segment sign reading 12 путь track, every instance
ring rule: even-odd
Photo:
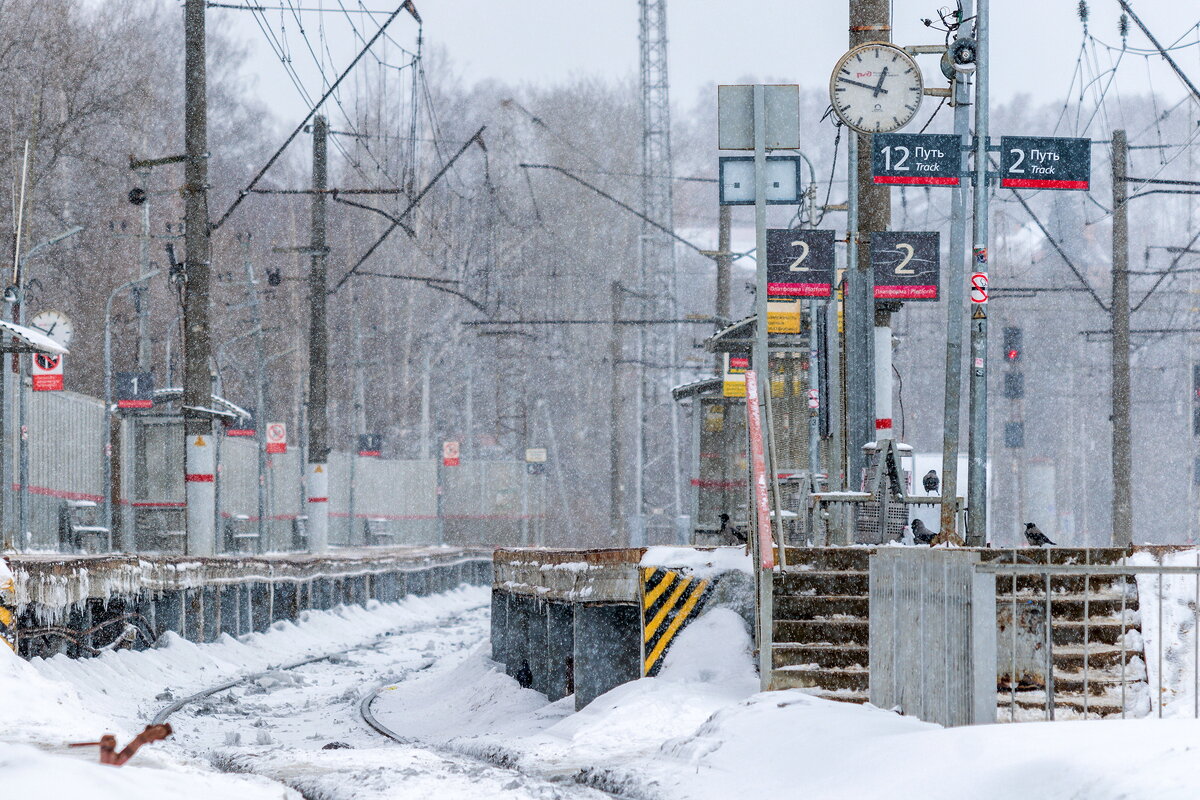
[[[872,175],[874,184],[907,185],[960,186],[961,147],[959,137],[951,134],[875,134],[872,138]]]
[[[1055,137],[1001,137],[1000,154],[1000,185],[1004,188],[1024,188],[1070,190],[1087,190],[1090,185],[1090,139]]]

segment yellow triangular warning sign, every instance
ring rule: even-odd
[[[971,320],[981,320],[987,318],[985,307],[981,304],[976,304],[973,309]]]
[[[195,443],[194,441],[194,446],[201,447],[206,446],[206,442],[202,436],[197,436]]]
[[[324,471],[322,466],[320,465],[316,465],[314,471],[316,473],[323,473]]]

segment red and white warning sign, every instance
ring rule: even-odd
[[[266,442],[265,451],[269,454],[274,454],[285,453],[287,449],[287,445],[286,424],[279,422],[272,422],[267,424],[266,433]]]
[[[32,390],[37,391],[63,391],[63,355],[38,353],[33,355],[32,376]]]
[[[989,296],[989,275],[985,272],[975,272],[971,275],[970,284],[970,299],[973,304],[984,304],[988,302]]]
[[[460,443],[457,441],[445,441],[443,444],[443,467],[460,466]]]

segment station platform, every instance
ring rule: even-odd
[[[81,657],[115,646],[147,647],[168,630],[196,642],[212,641],[223,634],[236,635],[269,627],[276,621],[295,618],[306,609],[329,609],[337,605],[395,601],[407,595],[430,595],[465,584],[486,585],[491,582],[492,550],[442,546],[332,548],[328,554],[290,553],[201,557],[145,554],[68,555],[51,553],[10,555],[5,558],[13,574],[13,587],[0,601],[7,614],[1,615],[0,636],[24,656],[45,656],[62,652]]]

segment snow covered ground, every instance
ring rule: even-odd
[[[947,729],[871,707],[832,703],[796,691],[759,693],[746,624],[734,611],[716,608],[682,631],[659,676],[619,686],[576,714],[570,698],[555,703],[517,684],[487,657],[487,590],[465,588],[439,596],[305,614],[299,624],[279,623],[266,633],[197,646],[173,637],[154,651],[109,653],[97,659],[24,662],[0,652],[0,695],[4,698],[0,756],[6,790],[24,797],[319,798],[327,800],[402,798],[546,800],[573,798],[733,798],[737,796],[831,798],[1089,798],[1193,798],[1200,769],[1200,722],[1189,719],[1032,723]],[[132,765],[118,769],[95,765],[95,749],[69,750],[63,744],[114,731],[123,742],[172,698],[259,671],[256,679],[187,707],[172,718],[178,735],[139,752]],[[360,699],[383,682],[373,710],[381,722],[409,740],[401,745],[369,731],[357,714]],[[271,667],[351,647],[343,656],[287,671]]]

